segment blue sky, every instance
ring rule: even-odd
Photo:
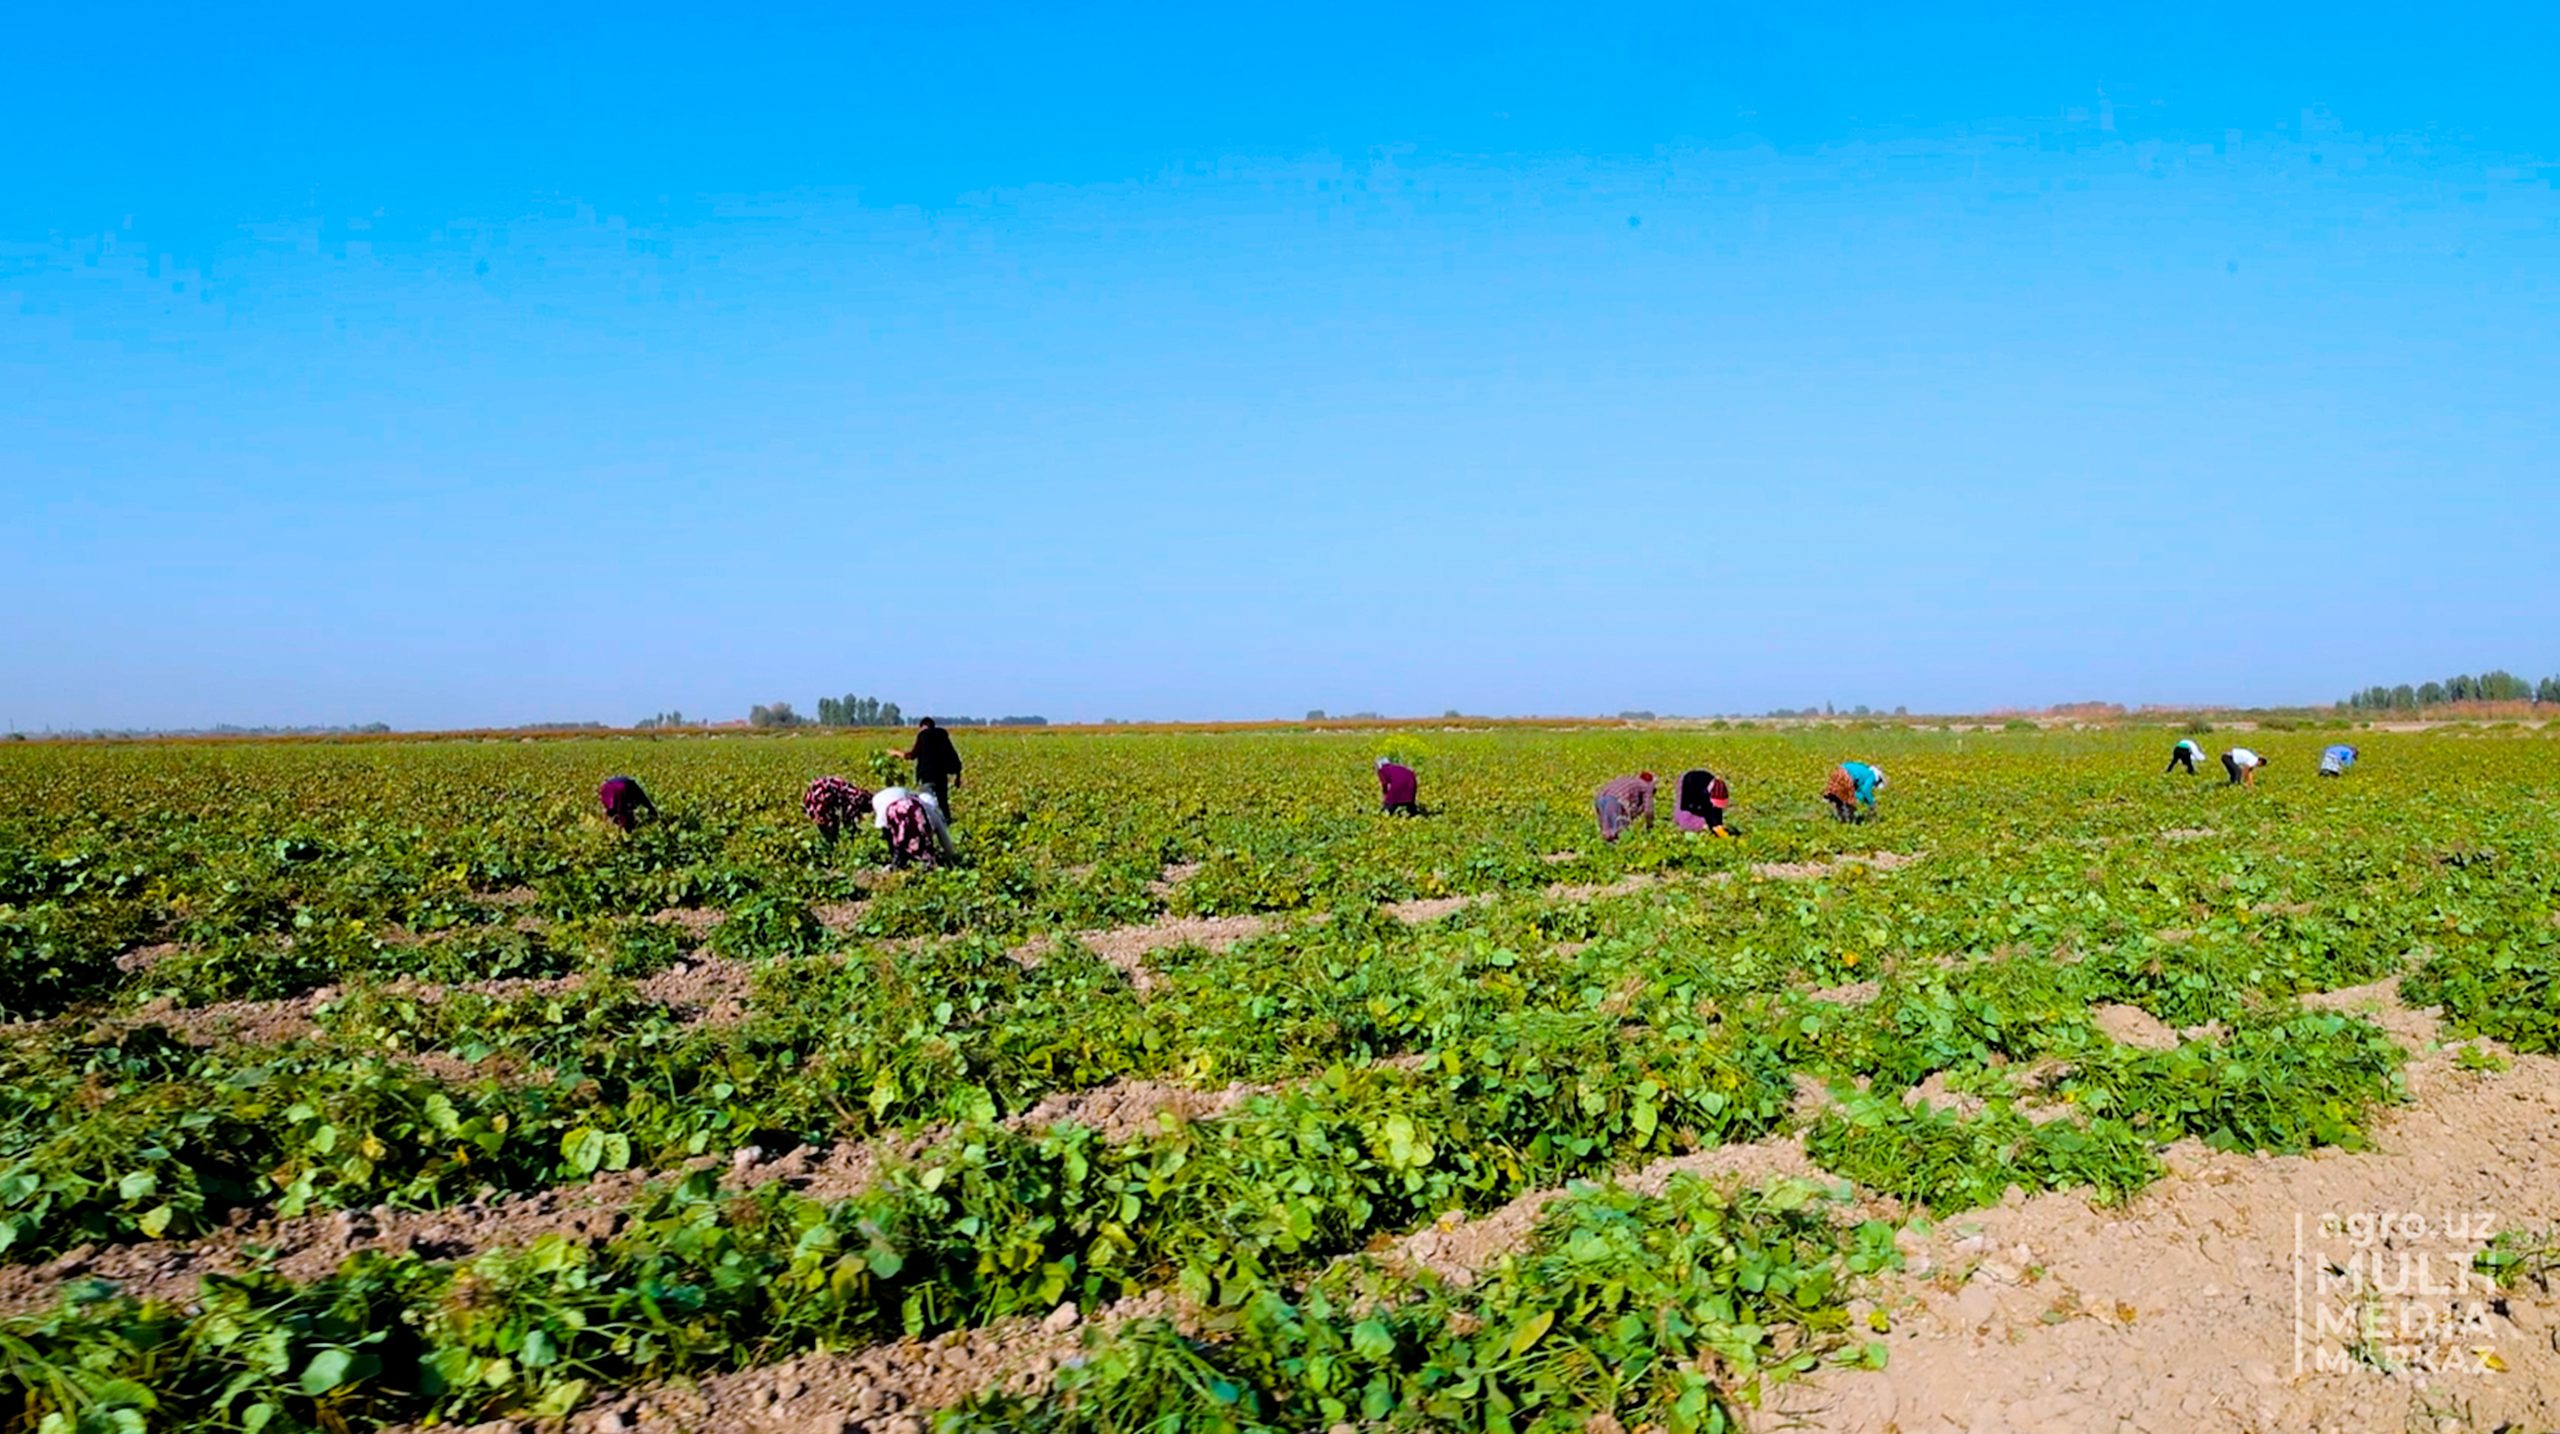
[[[2560,672],[2560,123],[2545,96],[2560,20],[2534,6],[1891,9],[1277,7],[1258,17],[1199,7],[652,8],[142,7],[20,16],[0,73],[0,637],[0,726],[386,721],[421,726],[708,713],[853,689],[926,710],[1064,718],[1293,716],[1311,707],[1416,712],[1742,711],[1826,701],[1953,711],[2073,700],[2290,702],[2487,666]]]

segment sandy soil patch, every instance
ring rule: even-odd
[[[2179,1034],[2150,1013],[2129,1005],[2103,1004],[2090,1008],[2092,1023],[2103,1033],[2120,1044],[2144,1049],[2163,1050],[2175,1048],[2180,1042]]]
[[[500,1244],[523,1244],[546,1232],[606,1239],[623,1219],[621,1209],[649,1176],[642,1171],[600,1175],[586,1184],[460,1205],[439,1211],[342,1211],[280,1219],[244,1219],[227,1230],[194,1241],[77,1248],[46,1264],[0,1266],[0,1313],[20,1313],[50,1305],[67,1280],[103,1277],[138,1297],[178,1300],[192,1296],[205,1276],[256,1269],[259,1251],[273,1252],[273,1269],[297,1281],[317,1280],[360,1249],[414,1250],[437,1257],[457,1257]]]
[[[1863,867],[1880,872],[1895,870],[1920,859],[1925,853],[1904,853],[1880,850],[1871,853],[1842,855],[1834,858],[1797,862],[1770,862],[1753,864],[1749,869],[1753,875],[1768,879],[1789,880],[1817,879],[1850,867]]]
[[[1162,869],[1158,878],[1148,884],[1147,889],[1150,894],[1160,900],[1169,897],[1177,887],[1193,878],[1202,869],[1202,864],[1197,862],[1180,862],[1167,865]]]
[[[164,961],[183,953],[187,949],[182,942],[160,942],[132,949],[116,956],[114,964],[119,971],[128,974],[144,972]]]
[[[1140,925],[1075,933],[1073,939],[1125,974],[1141,995],[1153,987],[1156,977],[1143,958],[1150,953],[1193,943],[1211,951],[1221,951],[1274,928],[1274,919],[1259,914],[1218,917],[1166,917]],[[1054,947],[1051,938],[1039,937],[1014,948],[1010,955],[1026,965],[1037,965]]]
[[[718,909],[670,907],[653,914],[646,919],[656,924],[675,927],[688,944],[698,943],[726,919],[726,913]]]
[[[2560,1060],[2519,1056],[2506,1074],[2463,1073],[2441,1052],[2420,1056],[2409,1069],[2413,1103],[2383,1116],[2371,1152],[2278,1157],[2218,1153],[2190,1140],[2169,1148],[2170,1177],[2116,1210],[2062,1192],[1949,1220],[1911,1243],[1911,1268],[1883,1282],[1877,1303],[1893,1322],[1887,1371],[1831,1370],[1781,1392],[1759,1425],[1926,1434],[2115,1430],[2363,1431],[2541,1429],[2560,1425],[2560,1305],[2547,1287],[2430,1297],[2428,1282],[2447,1290],[2477,1240],[2444,1236],[2447,1215],[2469,1228],[2484,1213],[2504,1227],[2547,1227],[2560,1216]],[[2467,1315],[2480,1322],[2450,1343],[2415,1342],[2442,1369],[2388,1374],[2350,1360],[2334,1369],[2348,1341],[2318,1325],[2323,1304],[2337,1317],[2372,1308],[2388,1328],[2449,1328]],[[2414,1211],[2437,1224],[2438,1236],[2365,1247],[2322,1232],[2322,1218]],[[2390,1018],[2403,1039],[2431,1040],[2433,1022],[2405,1009]],[[2306,1339],[2297,1348],[2296,1289],[2305,1291]],[[2340,1287],[2362,1283],[2364,1296],[2320,1285],[2324,1266]],[[2338,1004],[2377,1001],[2381,988],[2364,988]],[[2434,1275],[2412,1274],[2418,1255],[2432,1256]],[[2474,1350],[2493,1353],[2504,1369],[2485,1368]]]
[[[1847,1005],[1861,1005],[1874,1000],[1880,993],[1880,983],[1873,980],[1864,980],[1841,985],[1811,989],[1802,993],[1805,999]]]

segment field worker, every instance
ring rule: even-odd
[[[857,820],[871,809],[871,794],[841,777],[823,776],[810,783],[804,792],[803,811],[817,828],[823,840],[832,847],[842,829]]]
[[[2228,776],[2227,785],[2254,785],[2254,774],[2267,760],[2246,747],[2236,747],[2224,753],[2221,759]]]
[[[929,716],[921,719],[914,739],[907,750],[890,749],[892,755],[915,763],[918,786],[934,795],[946,820],[951,810],[950,789],[960,778],[962,764],[948,733]]]
[[[637,781],[629,776],[616,775],[607,779],[599,788],[599,798],[606,818],[625,833],[631,831],[643,814],[655,819],[659,814],[654,804]]]
[[[1683,831],[1710,832],[1719,836],[1731,835],[1725,824],[1725,816],[1731,800],[1729,787],[1724,779],[1705,769],[1694,769],[1682,774],[1677,791],[1675,806],[1675,822]]]
[[[1880,769],[1861,761],[1847,761],[1835,768],[1827,779],[1824,795],[1836,820],[1851,823],[1875,814],[1877,793],[1888,785],[1885,775]]]
[[[1612,842],[1640,818],[1649,829],[1654,822],[1655,775],[1645,770],[1631,777],[1620,777],[1604,785],[1594,796],[1595,813],[1602,839]]]
[[[2357,747],[2349,745],[2332,745],[2323,750],[2318,767],[2318,774],[2327,777],[2342,777],[2357,761],[2359,754]]]
[[[882,831],[889,847],[892,865],[902,868],[919,861],[932,865],[954,854],[946,819],[930,793],[902,787],[888,787],[873,795],[871,805],[875,826]]]
[[[1381,756],[1376,762],[1376,775],[1380,783],[1383,813],[1418,816],[1418,777],[1412,768]]]
[[[2164,768],[2164,773],[2182,768],[2189,775],[2195,775],[2197,759],[2202,756],[2202,749],[2193,739],[2181,739],[2173,749],[2168,766]]]

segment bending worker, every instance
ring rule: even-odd
[[[2329,746],[2322,753],[2318,769],[2319,775],[2329,777],[2342,777],[2357,761],[2360,752],[2355,746],[2342,744]]]
[[[1729,786],[1725,779],[1705,769],[1694,769],[1683,774],[1680,779],[1675,800],[1675,823],[1683,830],[1725,836],[1730,834],[1724,821],[1731,801]]]
[[[1835,768],[1827,779],[1824,795],[1836,820],[1847,822],[1860,821],[1875,814],[1876,794],[1887,785],[1885,774],[1879,769],[1863,761],[1847,761]]]
[[[1594,807],[1600,833],[1605,841],[1614,842],[1622,832],[1640,818],[1649,830],[1654,822],[1654,801],[1656,778],[1646,770],[1630,777],[1618,777],[1600,788],[1595,795]]]
[[[2192,738],[2179,740],[2173,750],[2168,766],[2164,768],[2164,773],[2182,768],[2189,775],[2195,775],[2197,759],[2202,756],[2202,749]]]
[[[871,809],[871,794],[842,778],[830,775],[817,778],[804,791],[803,803],[804,813],[816,827],[823,841],[831,847],[843,829],[857,821]]]
[[[1376,762],[1376,773],[1380,785],[1383,813],[1418,816],[1418,775],[1410,767],[1381,756]]]
[[[2228,778],[2226,785],[2254,785],[2254,774],[2266,761],[2262,756],[2245,747],[2236,747],[2224,753],[2221,759]]]
[[[652,801],[635,778],[618,775],[609,778],[601,784],[598,795],[605,817],[623,832],[631,832],[643,813],[654,820],[659,814]]]
[[[885,835],[893,867],[902,868],[919,861],[931,866],[947,860],[955,853],[945,817],[931,793],[892,786],[872,795],[870,803],[875,826]]]

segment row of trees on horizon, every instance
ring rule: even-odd
[[[899,727],[909,721],[898,702],[849,693],[841,697],[819,697],[814,715],[802,714],[789,700],[751,706],[746,725],[758,729],[808,727]],[[1008,716],[990,719],[961,716],[936,716],[938,724],[954,727],[990,726],[1047,726],[1047,718],[1038,715]],[[716,724],[716,719],[689,718],[678,709],[654,714],[633,724],[635,730],[653,730]]]
[[[2538,704],[2560,704],[2560,675],[2544,677],[2536,684],[2499,668],[2475,676],[2466,674],[2420,684],[2376,685],[2351,694],[2342,704],[2352,711],[2413,711],[2460,702],[2530,702]]]

